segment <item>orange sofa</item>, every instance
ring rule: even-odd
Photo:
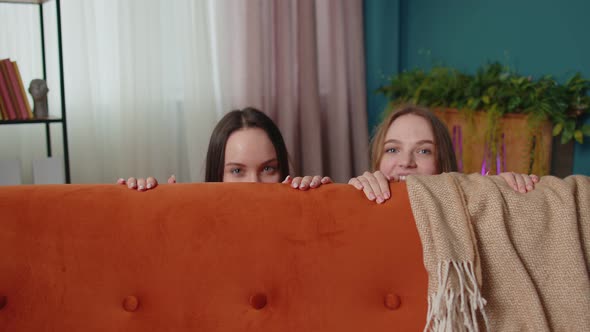
[[[427,307],[427,274],[423,264],[422,249],[404,183],[392,184],[393,200],[380,206],[365,199],[362,193],[347,185],[333,184],[306,193],[278,184],[200,184],[162,185],[151,191],[139,193],[117,185],[61,185],[0,187],[0,331],[374,331],[418,331],[424,329]]]

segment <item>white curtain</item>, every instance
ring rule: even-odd
[[[219,79],[214,59],[216,50],[210,13],[215,9],[215,1],[165,0],[144,0],[122,1],[116,0],[82,1],[69,0],[63,3],[66,75],[66,87],[70,125],[71,156],[74,160],[85,161],[85,168],[74,162],[72,176],[75,181],[113,182],[117,177],[153,175],[164,181],[171,174],[176,174],[180,181],[197,181],[203,179],[206,149],[211,130],[223,109],[218,91]]]
[[[306,5],[296,5],[297,1],[281,0],[274,6],[270,0],[61,0],[65,91],[67,111],[71,174],[72,183],[114,183],[118,177],[155,175],[162,182],[172,173],[182,182],[203,181],[206,150],[212,129],[223,113],[236,108],[255,106],[270,114],[283,131],[292,156],[297,159],[295,171],[337,176],[339,181],[361,171],[367,163],[366,149],[362,148],[351,154],[349,146],[367,147],[367,133],[342,137],[323,130],[331,127],[328,122],[347,122],[339,131],[351,131],[349,121],[356,123],[355,127],[366,128],[362,42],[362,0],[354,0],[344,7],[337,1],[317,2],[305,0]],[[0,56],[18,60],[25,83],[41,75],[40,54],[38,15],[35,6],[0,5]],[[25,166],[34,155],[44,155],[44,131],[27,125],[21,128],[0,129],[0,140],[19,136],[19,142],[8,146],[0,142],[0,156],[15,155],[24,163],[25,182],[30,182],[30,171]],[[316,52],[313,45],[308,54],[291,55],[281,45],[297,42],[297,31],[281,43],[275,43],[281,36],[273,32],[272,40],[264,40],[270,31],[290,31],[294,21],[301,27],[320,25],[331,20],[337,22],[320,31],[310,30],[303,32],[313,40],[324,43],[327,37],[335,46],[345,42],[352,46],[330,49],[328,53]],[[47,36],[48,79],[51,115],[59,116],[59,76],[57,64],[55,4],[50,1],[45,6],[45,29]],[[282,84],[312,84],[316,88],[308,96],[316,96],[311,105],[305,95],[294,94],[283,99],[276,99],[287,90],[272,88],[278,76]],[[289,22],[282,22],[285,14],[277,15],[277,9],[309,8],[310,4],[318,9],[293,15]],[[324,121],[311,128],[287,120],[299,118],[302,106],[308,117]],[[54,155],[62,156],[60,125],[52,125]],[[340,119],[331,120],[329,114],[317,114],[330,108],[340,109]],[[288,73],[296,73],[305,65],[305,75],[289,81]],[[299,161],[322,153],[323,159],[298,165]],[[331,167],[323,167],[339,150],[344,152]],[[351,34],[340,29],[347,26],[353,26],[356,32]],[[338,16],[329,20],[328,4]],[[354,22],[347,22],[346,12],[354,14]],[[293,108],[288,100],[299,100],[300,106]],[[289,126],[297,126],[296,133],[291,133]],[[345,63],[353,64],[354,70],[344,67]],[[13,29],[15,22],[24,29]],[[347,99],[348,94],[361,96]],[[354,43],[346,42],[351,36]]]

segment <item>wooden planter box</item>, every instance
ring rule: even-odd
[[[453,109],[435,109],[435,114],[446,124],[453,139],[459,165],[459,171],[466,173],[484,173],[489,170],[491,174],[508,171],[527,174],[535,174],[540,176],[549,174],[550,170],[552,143],[552,126],[550,122],[546,121],[536,128],[529,128],[528,116],[521,114],[508,114],[500,119],[498,135],[495,152],[486,141],[486,134],[488,126],[487,116],[485,112],[475,112],[471,122],[467,120],[465,115]]]

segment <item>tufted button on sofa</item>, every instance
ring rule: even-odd
[[[405,184],[392,184],[392,200],[379,206],[365,199],[362,193],[347,185],[331,184],[305,193],[279,184],[222,184],[200,183],[167,185],[141,193],[116,185],[57,185],[0,187],[0,252],[9,254],[0,255],[0,331],[307,331],[420,331],[424,328],[427,308],[427,274],[423,265],[422,249],[408,200]]]
[[[6,296],[0,295],[0,310],[1,310],[5,307],[7,303],[7,299]]]
[[[125,311],[131,312],[135,312],[139,307],[139,300],[134,296],[128,296],[124,298],[123,303],[123,307]]]
[[[385,305],[388,309],[392,310],[396,310],[400,307],[401,303],[401,299],[400,298],[397,294],[390,293],[385,296]]]

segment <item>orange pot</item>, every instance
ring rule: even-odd
[[[528,174],[549,175],[552,144],[552,127],[550,122],[546,121],[536,128],[530,128],[528,116],[523,114],[507,114],[499,120],[495,146],[486,140],[486,136],[489,126],[486,112],[474,112],[472,119],[468,120],[466,115],[454,109],[434,109],[435,114],[446,124],[453,139],[460,169],[464,173],[484,172],[489,170],[491,175],[504,171],[509,171]]]

